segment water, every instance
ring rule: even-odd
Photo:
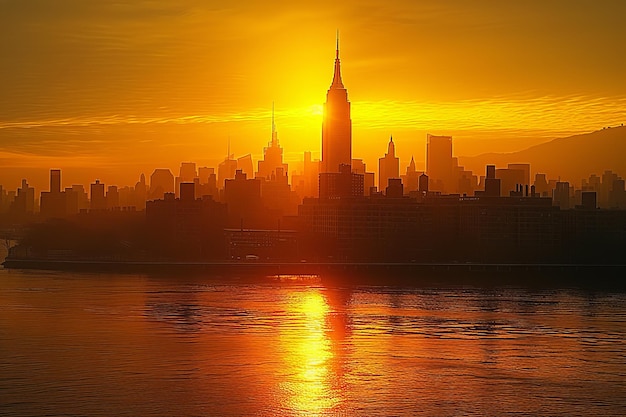
[[[331,288],[316,282],[277,282],[259,279],[254,283],[204,277],[122,275],[0,270],[0,416],[71,415],[110,416],[214,415],[225,416],[315,416],[320,415],[379,416],[402,415],[625,415],[626,407],[626,295],[622,293],[512,288],[489,289],[442,286],[422,288],[375,287]]]

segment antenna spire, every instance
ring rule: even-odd
[[[274,146],[272,147],[278,146],[278,141],[276,129],[275,120],[275,105],[273,101],[272,103],[272,130],[271,141],[270,146]]]
[[[395,143],[394,145],[392,134],[390,137],[390,141],[388,145],[388,154],[395,156]]]
[[[275,126],[275,103],[273,100],[272,105],[272,133],[274,133],[276,129]]]
[[[336,57],[335,61],[333,81],[332,80],[331,88],[336,88],[343,89],[345,88],[342,82],[341,75],[340,65],[339,52],[339,32],[337,29],[336,42]]]

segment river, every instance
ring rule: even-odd
[[[626,295],[622,292],[558,289],[433,285],[403,287],[363,286],[336,287],[316,280],[242,280],[227,277],[111,274],[0,270],[0,416],[80,415],[89,416],[241,416],[542,415],[626,415]]]

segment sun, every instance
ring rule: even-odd
[[[309,107],[309,113],[314,116],[319,116],[323,115],[323,105],[321,104],[314,104]]]

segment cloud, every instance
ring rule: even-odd
[[[602,127],[599,123],[606,125],[619,123],[626,119],[626,97],[611,98],[603,97],[569,96],[562,97],[552,96],[517,98],[499,97],[480,99],[442,102],[390,101],[368,102],[357,102],[353,104],[353,122],[356,126],[393,129],[442,130],[471,131],[475,132],[488,131],[565,132],[576,132],[594,130]]]
[[[134,115],[119,114],[107,116],[48,119],[0,123],[0,150],[16,153],[49,156],[95,155],[125,158],[133,151],[148,158],[152,155],[170,153],[166,149],[176,148],[181,153],[221,151],[222,145],[215,143],[215,147],[206,140],[234,136],[239,144],[239,152],[246,153],[260,148],[267,139],[267,130],[270,124],[271,111],[269,107],[241,111],[199,114],[180,114],[174,113]],[[578,96],[529,96],[512,98],[494,97],[481,99],[433,102],[387,100],[379,101],[356,101],[352,103],[352,120],[355,131],[367,136],[369,132],[397,133],[402,132],[422,132],[452,134],[458,138],[517,140],[524,138],[552,138],[596,130],[606,126],[617,125],[626,121],[626,97],[613,98]],[[277,109],[276,115],[279,131],[286,133],[284,143],[292,152],[318,149],[321,118],[317,106]]]
[[[320,117],[311,113],[309,106],[322,103],[332,64],[332,47],[335,27],[342,31],[345,78],[353,105],[353,120],[356,131],[453,131],[464,136],[513,137],[517,135],[553,137],[559,133],[587,131],[624,121],[624,91],[623,24],[614,24],[626,10],[626,2],[606,0],[600,8],[595,2],[558,0],[547,2],[450,1],[441,4],[423,1],[390,0],[383,3],[372,0],[333,2],[278,1],[271,3],[256,1],[155,0],[99,1],[75,0],[0,0],[0,56],[0,149],[37,155],[86,155],[101,152],[123,155],[129,143],[142,150],[201,144],[203,152],[211,152],[224,137],[252,137],[244,142],[253,146],[266,141],[270,102],[279,96],[280,128],[299,141],[298,146],[319,146]],[[316,63],[320,56],[328,56],[328,62]],[[533,92],[521,97],[519,91]]]
[[[114,19],[149,19],[174,16],[182,14],[198,2],[145,0],[117,1],[113,2],[103,1],[68,0],[31,0],[27,1],[17,0],[5,0],[0,2],[0,7],[3,11],[4,20],[45,21],[53,23],[63,21],[98,21]]]

